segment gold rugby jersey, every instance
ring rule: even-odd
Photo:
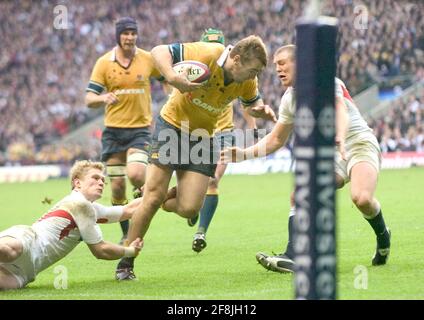
[[[216,125],[215,132],[219,131],[220,132],[232,130],[234,128],[233,115],[233,105],[231,102],[228,107],[225,110],[218,118]]]
[[[98,59],[95,65],[90,78],[89,84],[86,91],[100,94],[103,92],[111,92],[118,96],[119,102],[113,105],[107,105],[105,108],[105,115],[104,124],[108,127],[129,128],[144,127],[149,126],[152,120],[151,103],[150,77],[154,77],[158,79],[162,78],[160,74],[155,67],[150,53],[137,47],[135,55],[127,68],[125,68],[116,60],[116,47]]]
[[[201,62],[205,64],[209,67],[211,74],[210,78],[205,86],[192,92],[182,94],[177,90],[173,90],[172,94],[162,109],[160,114],[169,123],[183,130],[188,130],[195,135],[207,135],[212,136],[217,127],[217,123],[223,113],[228,111],[232,107],[231,102],[238,98],[244,106],[249,106],[261,98],[258,91],[257,79],[247,80],[242,83],[233,82],[227,85],[224,84],[224,73],[223,66],[233,46],[224,47],[223,45],[216,43],[195,42],[193,43],[180,43],[172,44],[168,46],[172,56],[174,64],[181,61],[188,60],[193,60]],[[203,131],[199,131],[195,129],[203,129]]]

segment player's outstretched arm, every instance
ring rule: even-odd
[[[225,163],[232,162],[240,162],[244,160],[265,156],[272,153],[276,151],[283,146],[284,146],[292,130],[293,126],[292,124],[288,125],[280,122],[277,122],[272,131],[254,145],[251,146],[245,149],[235,147],[224,149],[221,153],[220,161]]]
[[[119,220],[119,221],[123,221],[131,219],[136,210],[141,203],[142,202],[142,198],[138,198],[131,201],[131,202],[124,206],[123,207],[123,211],[122,215]]]
[[[92,253],[97,259],[110,260],[116,260],[125,257],[136,257],[139,253],[143,246],[143,241],[138,238],[127,247],[104,241],[102,241],[96,244],[87,244],[89,248]]]

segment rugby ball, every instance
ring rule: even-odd
[[[182,61],[173,65],[173,70],[178,73],[179,73],[185,72],[183,71],[187,69],[188,73],[187,77],[190,82],[198,83],[202,83],[208,80],[211,74],[209,69],[208,66],[198,61],[186,60],[187,61]]]

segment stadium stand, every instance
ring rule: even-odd
[[[419,89],[408,94],[403,95],[392,102],[384,115],[377,118],[369,120],[369,124],[373,129],[380,144],[382,152],[411,151],[421,152],[424,151],[424,87],[422,84]]]

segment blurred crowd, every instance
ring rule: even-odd
[[[59,139],[99,113],[90,112],[84,104],[85,88],[96,59],[115,45],[115,34],[114,21],[120,16],[131,16],[137,19],[139,24],[139,47],[149,50],[155,45],[165,43],[197,41],[204,28],[213,27],[223,29],[228,45],[250,34],[259,35],[264,39],[271,57],[277,47],[295,41],[294,34],[296,19],[301,16],[307,1],[287,0],[168,0],[138,1],[132,0],[87,2],[83,0],[57,1],[36,1],[0,1],[0,32],[3,36],[0,51],[0,165],[18,163],[67,163],[79,158],[98,157],[98,148],[89,144],[82,146],[57,146]],[[357,3],[351,0],[325,0],[324,13],[335,16],[339,19],[339,45],[338,74],[345,82],[353,95],[385,77],[407,76],[415,81],[424,81],[424,1],[416,0],[403,1],[389,0],[382,1],[364,0]],[[267,70],[260,77],[261,93],[265,102],[277,110],[283,90],[270,62]],[[393,123],[386,119],[375,123],[383,140],[389,133],[380,127],[388,127],[403,139],[413,135],[422,136],[422,120],[420,112],[418,116],[400,117],[406,121],[420,121],[420,125],[415,125],[414,134],[402,124]],[[157,104],[165,98],[160,83],[154,82],[152,89],[153,99]],[[396,116],[396,112],[405,113],[412,102],[403,102],[391,111]],[[238,128],[246,125],[237,111],[235,121]],[[272,124],[258,121],[258,126],[270,129]],[[417,99],[419,111],[423,108],[422,98]]]
[[[396,99],[392,104],[387,114],[379,119],[369,121],[369,124],[373,129],[379,141],[382,152],[411,151],[424,152],[424,89],[420,89],[422,90],[416,94],[415,93],[408,96]]]

